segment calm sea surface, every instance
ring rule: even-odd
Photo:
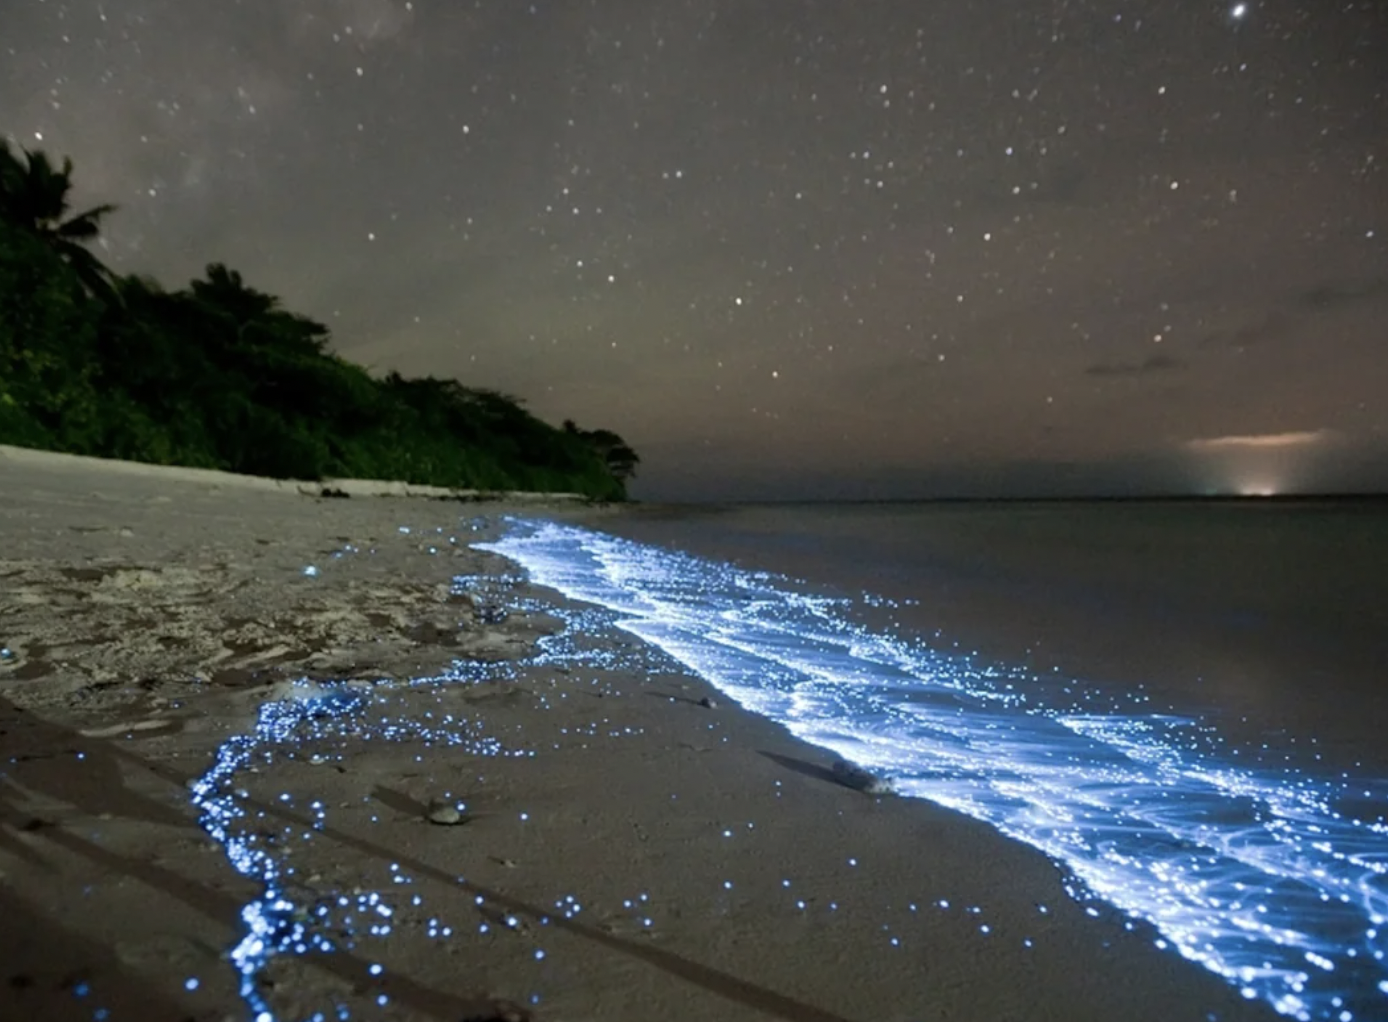
[[[1102,900],[1157,927],[1160,942],[1294,1019],[1388,1019],[1388,559],[1388,503],[1159,503],[915,504],[646,508],[584,524],[518,519],[493,549],[518,561],[536,582],[615,611],[622,626],[665,650],[748,708],[777,720],[797,735],[892,780],[899,793],[956,808],[1046,852],[1070,868],[1077,897]]]
[[[1292,758],[1310,757],[1337,769],[1363,768],[1388,777],[1388,502],[1269,503],[1253,502],[1012,503],[747,506],[687,513],[654,509],[600,525],[610,533],[748,567],[778,572],[848,595],[871,594],[909,602],[876,619],[951,651],[975,652],[979,661],[1063,673],[1096,690],[1146,695],[1153,707],[1199,714],[1233,742],[1270,745]]]

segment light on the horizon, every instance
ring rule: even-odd
[[[1305,492],[1308,488],[1308,476],[1316,476],[1316,467],[1328,451],[1342,443],[1342,437],[1330,429],[1321,429],[1258,434],[1234,434],[1194,439],[1184,445],[1193,457],[1196,470],[1206,486],[1215,492],[1264,497],[1283,495],[1290,492]]]
[[[1296,489],[1295,474],[1286,458],[1251,455],[1223,457],[1222,474],[1227,478],[1222,490],[1244,497],[1271,497],[1281,495]]]

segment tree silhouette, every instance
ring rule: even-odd
[[[43,151],[21,149],[15,155],[6,140],[0,137],[0,216],[13,225],[38,237],[70,266],[88,292],[109,305],[119,303],[119,296],[112,283],[113,275],[85,246],[99,237],[101,220],[117,207],[103,204],[69,217],[72,165],[70,158],[65,158],[60,169],[55,167]]]
[[[203,304],[230,319],[238,331],[278,310],[279,302],[276,297],[256,290],[246,285],[240,273],[220,263],[212,263],[205,268],[205,280],[194,279],[190,284],[191,293]]]
[[[573,420],[566,419],[561,426],[565,434],[581,438],[600,456],[607,470],[616,481],[624,486],[631,479],[635,477],[640,458],[632,448],[615,432],[602,429],[589,431],[580,429]]]
[[[184,288],[166,291],[152,278],[111,274],[87,249],[110,205],[70,215],[71,162],[57,166],[42,153],[17,150],[0,140],[0,442],[166,464],[182,464],[285,478],[383,478],[472,490],[578,492],[595,499],[621,500],[638,459],[615,433],[554,428],[528,412],[517,397],[447,379],[406,379],[394,372],[381,379],[330,351],[326,326],[284,308],[277,297],[249,286],[237,272],[214,262]]]
[[[225,343],[240,347],[255,345],[270,347],[297,354],[317,354],[323,350],[330,332],[326,327],[308,318],[283,310],[277,297],[246,285],[240,273],[219,263],[206,266],[204,280],[192,280],[189,290],[194,299],[213,316],[229,328]]]

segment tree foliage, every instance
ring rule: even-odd
[[[114,299],[110,273],[85,246],[99,238],[101,220],[116,209],[112,204],[99,205],[74,216],[69,216],[72,164],[66,157],[60,169],[55,167],[44,152],[20,149],[17,155],[5,139],[0,138],[0,219],[34,236],[67,262],[83,286],[91,294],[105,301]]]
[[[14,153],[0,140],[0,442],[164,464],[192,465],[283,478],[368,477],[483,490],[571,491],[599,499],[622,499],[638,459],[618,436],[605,430],[556,429],[530,414],[515,397],[432,377],[407,379],[394,372],[380,380],[331,352],[327,327],[283,308],[278,298],[247,285],[239,273],[215,262],[183,290],[166,291],[150,278],[113,276],[87,248],[110,206],[68,217],[71,162],[56,168],[42,152]]]
[[[614,432],[602,429],[588,431],[580,429],[572,420],[565,420],[563,426],[566,433],[582,438],[600,457],[612,476],[624,485],[635,476],[640,459],[636,452],[626,444],[620,436]]]

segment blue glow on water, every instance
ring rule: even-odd
[[[1055,857],[1074,874],[1076,897],[1101,899],[1157,928],[1159,941],[1224,978],[1247,996],[1297,1019],[1361,1020],[1388,1017],[1385,945],[1388,934],[1388,783],[1338,780],[1226,762],[1205,721],[1116,707],[1072,680],[989,667],[853,623],[853,603],[809,593],[791,581],[555,523],[515,521],[504,539],[478,545],[521,563],[535,582],[618,613],[620,627],[656,645],[746,707],[780,722],[795,735],[893,780],[897,792],[957,809]]]

